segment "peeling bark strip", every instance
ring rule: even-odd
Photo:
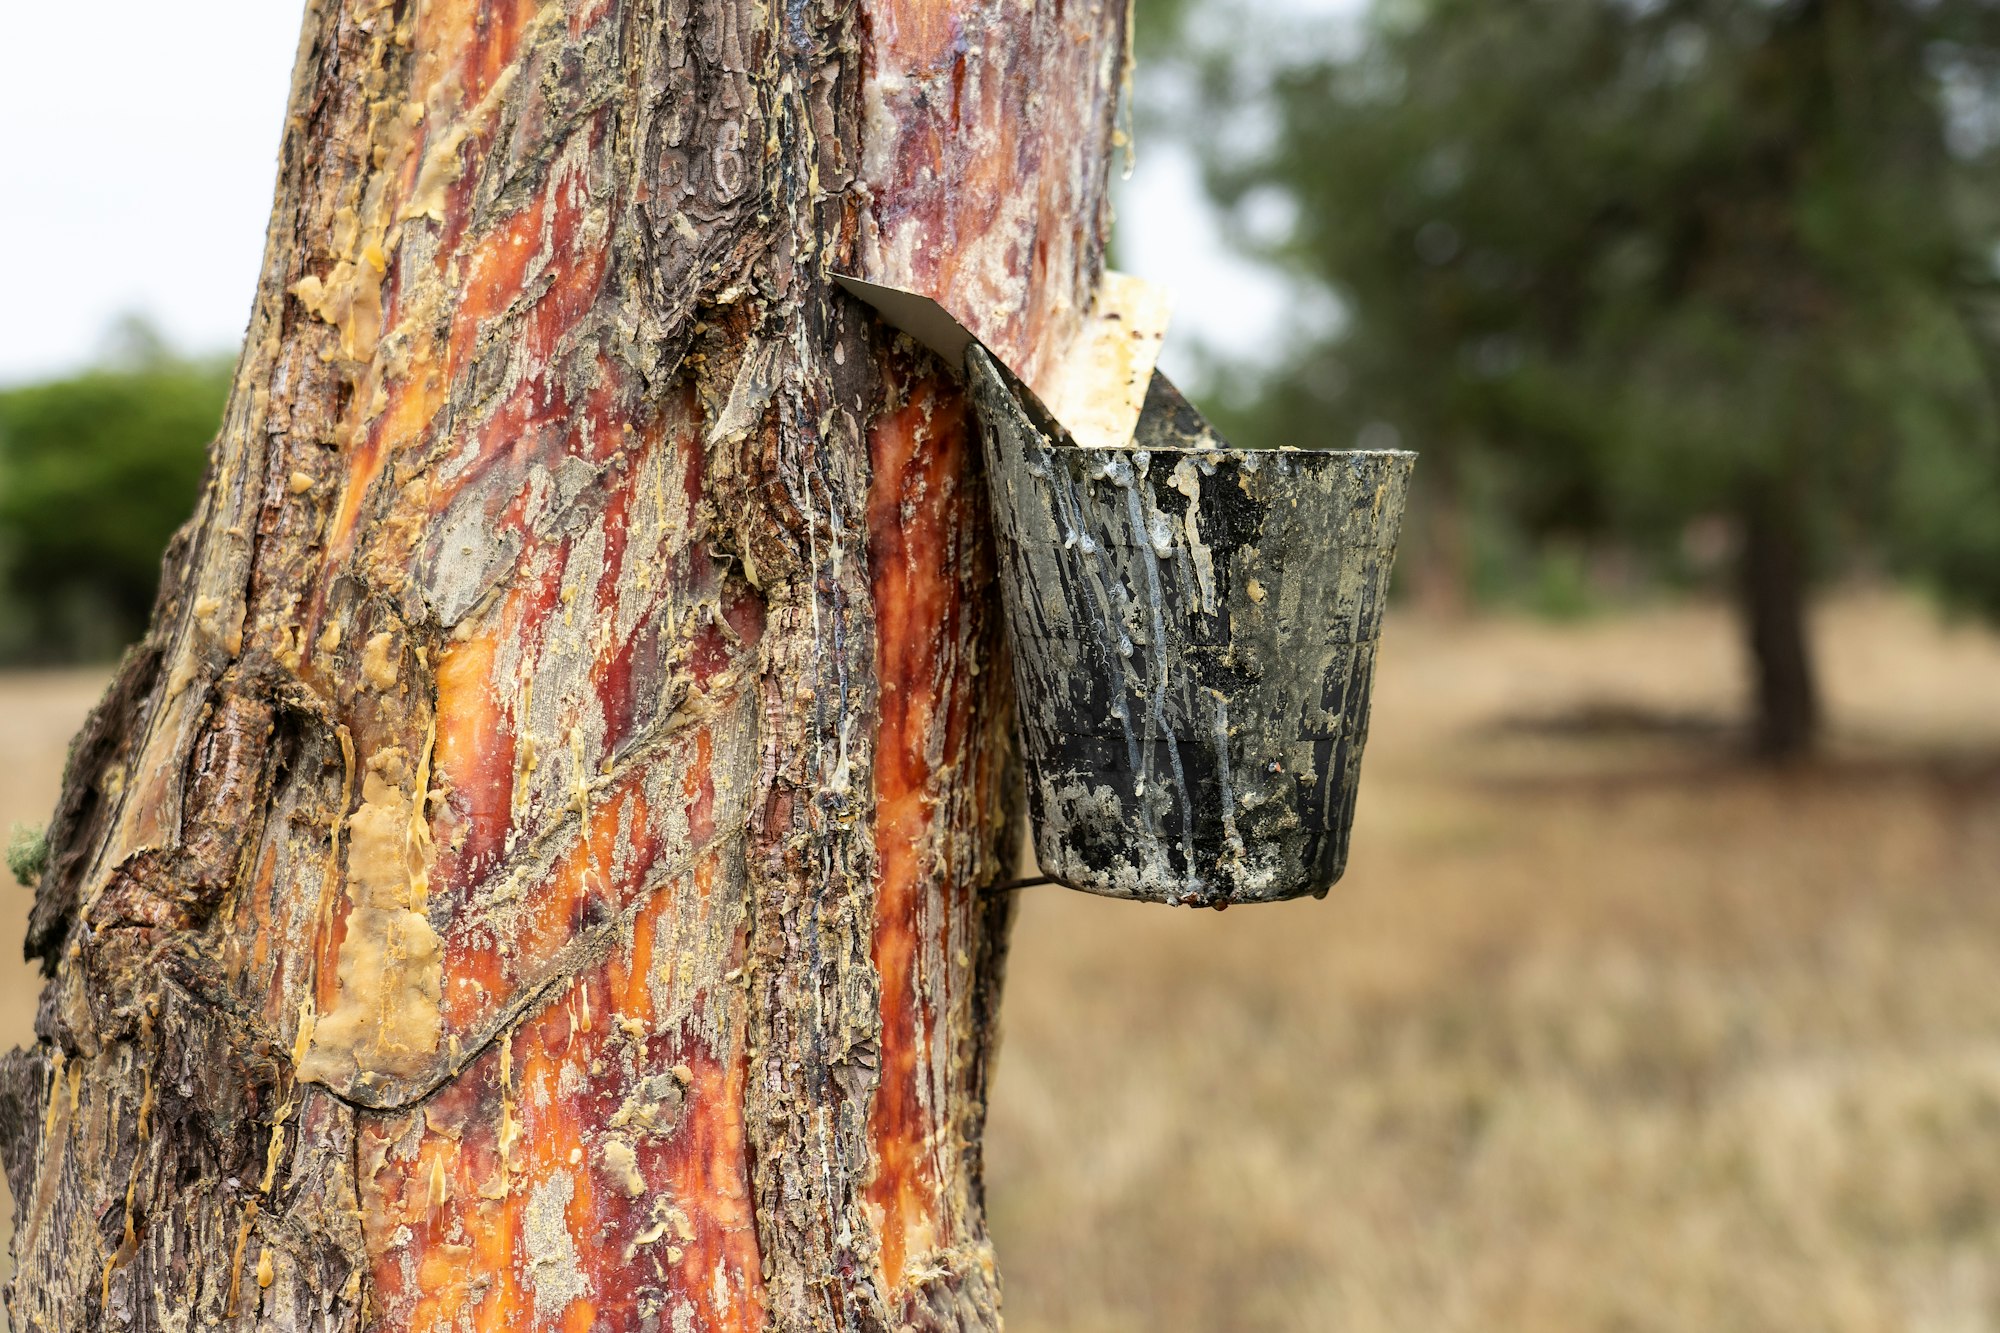
[[[957,386],[826,284],[832,266],[937,294],[1034,379],[1058,363],[1096,281],[1126,14],[1117,0],[1021,7],[985,0],[765,6],[733,0],[323,0],[307,10],[259,299],[199,510],[169,556],[153,628],[88,726],[67,775],[28,946],[51,970],[33,1048],[0,1062],[0,1147],[18,1205],[11,1320],[29,1329],[969,1329],[997,1327],[998,1281],[981,1214],[979,1144],[1006,914],[978,892],[1001,873],[1007,694],[977,445]]]

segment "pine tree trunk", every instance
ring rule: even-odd
[[[1802,757],[1814,747],[1820,724],[1820,707],[1810,648],[1807,608],[1809,577],[1803,514],[1793,487],[1780,480],[1756,479],[1746,485],[1743,502],[1740,577],[1741,614],[1754,676],[1754,742],[1759,755],[1779,761]]]
[[[745,0],[319,0],[307,9],[260,294],[200,509],[169,555],[153,627],[77,743],[27,944],[50,970],[34,1047],[0,1069],[0,1141],[17,1203],[17,1329],[944,1329],[997,1327],[998,1281],[981,1211],[980,1142],[1007,909],[982,888],[1003,873],[1010,739],[978,455],[957,386],[827,283],[843,267],[941,297],[1035,382],[1060,354],[1096,281],[1127,15],[1117,0],[1017,7],[990,0],[872,0],[765,7]]]

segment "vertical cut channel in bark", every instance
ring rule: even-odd
[[[937,294],[1034,380],[1058,360],[1096,281],[1126,14],[1119,3],[760,3],[743,0],[323,0],[307,10],[259,299],[199,511],[169,556],[153,628],[84,732],[65,782],[28,943],[51,972],[33,1047],[0,1067],[0,1141],[18,1207],[12,1320],[30,1329],[851,1329],[996,1327],[998,1284],[981,1214],[979,1146],[1006,914],[980,893],[1002,862],[1008,702],[977,453],[958,386],[828,287],[833,267]]]

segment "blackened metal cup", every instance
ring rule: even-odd
[[[1414,455],[1399,451],[1242,450],[1225,447],[1165,379],[1155,374],[1132,448],[1078,448],[1012,373],[975,344],[964,359],[988,468],[1038,861],[1044,874],[1074,889],[1120,898],[1214,906],[1322,895],[1340,878],[1347,858],[1382,610]]]

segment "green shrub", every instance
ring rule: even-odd
[[[211,440],[220,420],[230,378],[227,365],[156,356],[128,369],[104,369],[57,381],[0,390],[0,664],[34,664],[106,659],[143,633],[157,585],[162,548],[193,509]]]

